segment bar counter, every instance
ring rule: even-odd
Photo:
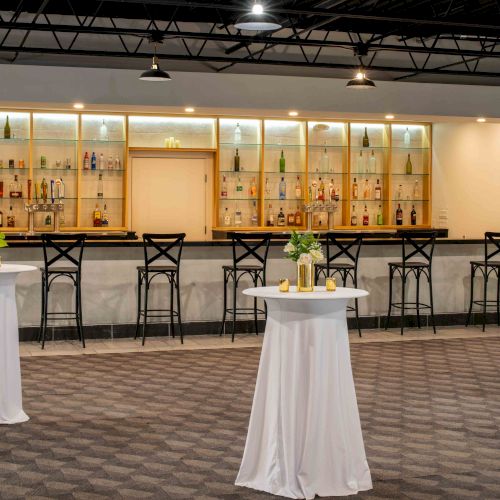
[[[141,241],[132,233],[123,233],[112,237],[108,234],[92,235],[85,250],[82,275],[83,301],[83,320],[88,338],[134,336],[137,296],[137,266],[143,264],[143,251]],[[231,264],[230,242],[225,239],[202,242],[186,242],[181,265],[181,281],[183,316],[186,334],[218,334],[222,313],[222,265]],[[483,257],[483,240],[458,240],[439,238],[436,246],[433,265],[434,296],[437,325],[464,325],[469,295],[469,260]],[[400,241],[394,233],[368,233],[361,249],[359,269],[359,287],[368,290],[371,294],[360,304],[361,328],[378,328],[385,316],[388,302],[388,262],[401,259]],[[40,320],[40,274],[35,272],[19,277],[17,296],[22,341],[35,338]],[[41,243],[38,236],[9,235],[7,239],[10,246],[1,250],[2,261],[41,266],[43,261]],[[287,235],[282,234],[280,239],[273,239],[268,258],[268,284],[276,284],[280,278],[287,277],[294,283],[296,270],[292,262],[285,259],[282,249]],[[72,286],[56,282],[51,298],[51,309],[68,310],[72,303]],[[162,307],[163,289],[152,284],[152,307]],[[55,329],[56,338],[75,338],[69,321],[67,326],[60,326]],[[150,335],[165,334],[166,326],[151,324]],[[250,322],[242,321],[239,331],[250,331]],[[241,290],[251,283],[241,282]],[[247,299],[237,294],[243,305]],[[424,289],[423,300],[427,299]]]

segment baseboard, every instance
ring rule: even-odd
[[[135,324],[116,324],[114,325],[84,325],[84,332],[86,339],[126,338],[135,337]],[[217,321],[183,322],[184,335],[219,335],[221,328],[221,322]],[[447,313],[434,315],[436,327],[445,326],[464,326],[467,317],[467,313]],[[48,327],[46,336],[47,340],[73,340],[78,338],[75,326],[56,327]],[[361,329],[385,329],[386,316],[361,316],[359,321]],[[147,337],[166,336],[170,334],[168,323],[152,323],[147,326]],[[19,332],[20,341],[36,341],[38,336],[38,327],[20,327]],[[253,320],[236,321],[236,333],[255,333]],[[416,315],[406,315],[405,320],[405,328],[416,328],[418,324]],[[471,325],[481,325],[483,320],[483,314],[475,311],[472,315]],[[401,316],[392,316],[389,322],[389,328],[400,328],[401,322]],[[422,327],[431,327],[430,315],[420,315],[420,323]],[[497,317],[495,313],[486,313],[486,324],[497,324]],[[355,317],[348,317],[348,328],[354,330],[357,326]],[[265,328],[265,320],[258,320],[259,332],[263,332]],[[227,322],[226,327],[226,333],[231,333],[232,322]],[[178,326],[176,325],[174,334],[178,335]]]

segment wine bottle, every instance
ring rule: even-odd
[[[367,127],[365,127],[365,130],[363,138],[363,147],[368,148],[370,145],[370,143],[367,131]]]
[[[417,223],[417,215],[414,204],[412,207],[411,216],[411,225],[416,225]]]
[[[3,213],[0,209],[0,227],[3,227]]]
[[[383,216],[382,207],[383,206],[379,205],[377,215],[377,225],[383,225]]]
[[[368,226],[369,224],[369,215],[367,207],[367,205],[364,206],[363,219],[363,224],[364,226]]]
[[[285,161],[284,152],[285,151],[281,150],[281,155],[279,161],[279,172],[281,173],[285,173]]]
[[[379,180],[380,179],[377,179],[375,189],[375,200],[381,200],[381,186]]]
[[[396,225],[402,225],[403,223],[403,212],[400,205],[399,203],[396,212]]]
[[[108,129],[105,123],[105,122],[104,118],[100,127],[100,140],[103,141],[107,141],[108,139]]]
[[[407,147],[409,147],[411,143],[411,138],[410,133],[408,127],[407,127],[405,132],[404,135],[404,145]]]
[[[416,180],[414,186],[413,195],[413,199],[415,200],[419,200],[420,198],[420,191],[419,184],[418,180]]]
[[[286,183],[283,176],[282,178],[281,176],[281,180],[279,184],[279,199],[281,200],[285,200],[286,198]]]
[[[357,217],[355,207],[355,205],[352,206],[351,219],[351,225],[353,226],[357,226]]]
[[[369,172],[372,173],[376,173],[377,167],[377,160],[373,149],[369,160]]]
[[[239,172],[240,170],[240,160],[239,151],[237,147],[236,150],[234,158],[234,170],[235,172]]]
[[[9,120],[9,116],[7,115],[5,124],[4,129],[4,139],[10,139],[11,137],[11,132]]]
[[[352,187],[352,199],[357,200],[358,198],[358,187],[357,180],[355,177],[354,180]]]
[[[412,164],[411,160],[410,155],[409,153],[407,159],[405,169],[407,175],[411,175],[412,173]]]

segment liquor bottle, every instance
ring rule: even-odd
[[[47,202],[48,194],[48,185],[45,179],[46,178],[43,178],[40,187],[40,192],[41,198],[45,204]]]
[[[377,215],[377,225],[383,225],[383,216],[382,207],[383,206],[379,205]]]
[[[274,217],[271,204],[269,204],[268,216],[267,218],[266,225],[270,227],[273,227],[274,225]]]
[[[403,188],[401,184],[398,187],[396,194],[396,200],[402,200],[403,198]]]
[[[416,180],[414,185],[413,194],[413,199],[415,200],[419,200],[420,198],[420,189],[418,180]]]
[[[22,198],[22,184],[18,181],[18,177],[16,174],[13,181],[10,184],[9,190],[10,198]]]
[[[334,182],[333,178],[332,178],[329,183],[328,190],[328,200],[329,202],[333,202],[335,199],[335,189]]]
[[[55,183],[56,185],[56,198],[60,200],[65,198],[65,185],[63,179],[56,179]]]
[[[370,143],[367,131],[367,127],[365,127],[365,130],[363,138],[363,144],[362,142],[363,147],[368,148],[370,145]]]
[[[83,169],[85,170],[89,170],[90,166],[90,163],[88,151],[87,153],[86,151],[84,156],[83,163]]]
[[[284,213],[282,208],[280,206],[280,210],[277,217],[277,226],[282,227],[283,227],[286,225],[286,221]]]
[[[54,203],[55,201],[55,185],[54,180],[51,180],[50,183],[50,195],[51,203]]]
[[[238,207],[236,207],[234,219],[234,222],[235,226],[241,226],[242,224],[242,213],[240,208]]]
[[[285,200],[286,198],[286,183],[283,176],[282,178],[281,176],[281,180],[279,184],[279,199],[281,200]]]
[[[45,226],[51,226],[52,224],[52,216],[50,213],[46,215],[45,220],[44,222]]]
[[[108,170],[113,170],[113,156],[109,154],[107,162],[107,166]]]
[[[236,186],[236,198],[241,198],[243,194],[243,185],[240,178],[238,176],[238,180]]]
[[[361,149],[357,158],[357,173],[359,173],[363,172],[364,168],[364,161],[363,152]]]
[[[96,170],[97,164],[97,160],[95,152],[92,152],[91,159],[91,170]]]
[[[352,199],[357,200],[358,198],[358,187],[357,180],[355,177],[354,180],[352,187]]]
[[[9,116],[7,114],[6,121],[4,128],[4,139],[10,139],[11,137],[11,132],[9,120]]]
[[[370,198],[370,186],[367,178],[365,180],[363,188],[363,198],[366,200]]]
[[[266,178],[265,185],[265,193],[266,197],[269,197],[271,193],[270,185],[269,182],[268,178]]]
[[[334,199],[337,203],[340,199],[340,186],[335,186],[335,183],[334,186]],[[333,180],[332,178],[332,182],[333,184]]]
[[[297,179],[295,187],[295,195],[297,199],[301,199],[302,197],[302,186],[300,178],[300,176],[297,176]]]
[[[224,175],[223,178],[221,189],[221,198],[222,198],[226,199],[227,197],[228,190],[227,187],[226,178]]]
[[[3,169],[4,167],[3,162],[4,161],[0,159],[0,169]]]
[[[47,164],[47,161],[46,156],[42,155],[40,159],[40,168],[46,168]]]
[[[258,226],[258,213],[256,203],[254,200],[253,204],[253,208],[251,218],[251,225],[254,226]]]
[[[103,141],[107,141],[108,139],[108,130],[104,120],[103,118],[100,128],[100,140]]]
[[[234,132],[234,144],[240,144],[241,142],[242,135],[241,132],[240,124],[238,123],[237,122]]]
[[[119,157],[118,154],[115,158],[115,170],[121,170],[121,162]]]
[[[96,227],[101,227],[102,225],[102,213],[100,209],[98,204],[97,203],[93,212],[93,226]]]
[[[109,227],[109,217],[107,211],[107,206],[105,203],[102,215],[102,219],[101,223],[102,227]]]
[[[363,224],[364,226],[368,226],[369,224],[369,215],[367,207],[367,205],[365,205],[363,215]]]
[[[411,218],[411,225],[416,225],[417,223],[417,215],[414,204],[412,207],[411,215],[410,220]]]
[[[372,173],[376,173],[377,167],[377,160],[373,150],[372,149],[371,155],[369,159],[369,172]]]
[[[105,166],[104,154],[103,156],[102,152],[99,157],[99,170],[104,170]]]
[[[295,213],[295,225],[298,226],[302,226],[302,213],[300,210],[299,206],[297,206],[297,209]]]
[[[411,160],[410,155],[409,153],[407,159],[405,169],[407,175],[411,175],[412,173],[412,164]]]
[[[15,167],[15,163],[14,159],[9,159],[8,161],[8,165],[10,169],[14,169]]]
[[[405,132],[404,135],[404,145],[407,147],[409,147],[411,142],[411,138],[410,133],[408,127],[407,127]]]
[[[103,198],[103,183],[102,174],[99,174],[99,176],[97,186],[97,198]]]
[[[3,227],[3,213],[0,209],[0,227]]]
[[[237,147],[234,158],[234,170],[235,172],[239,172],[240,170],[240,160],[239,151]]]
[[[13,211],[12,206],[11,204],[7,217],[7,227],[15,227],[16,223],[15,218]]]
[[[71,168],[71,162],[70,158],[66,158],[65,163],[65,169],[70,170]]]
[[[357,217],[355,207],[355,205],[352,206],[351,219],[351,225],[353,226],[357,226]]]
[[[399,203],[396,212],[396,225],[402,225],[403,223],[403,212],[400,205]]]
[[[295,214],[294,212],[290,212],[287,216],[287,225],[290,226],[294,226],[295,224]]]
[[[325,186],[323,181],[320,176],[319,180],[318,197],[318,201],[320,201],[324,202],[325,200]]]
[[[375,189],[375,200],[381,200],[382,190],[379,180],[380,179],[377,179]]]
[[[311,184],[310,196],[310,200],[315,201],[317,201],[318,197],[317,181],[314,178]]]
[[[223,219],[223,225],[226,226],[231,226],[231,217],[229,212],[228,207],[226,207],[224,212]]]
[[[249,193],[251,197],[256,197],[257,195],[257,190],[256,179],[257,178],[253,177],[250,186]]]
[[[0,198],[3,198],[4,190],[4,185],[3,181],[0,181]]]
[[[320,162],[320,172],[324,173],[328,173],[329,171],[329,159],[327,151],[327,149],[325,146]]]
[[[18,163],[18,168],[23,169],[21,168],[25,168],[25,164],[24,159],[20,159]]]
[[[285,173],[285,161],[284,152],[285,151],[281,150],[281,155],[279,161],[279,172],[281,173]]]

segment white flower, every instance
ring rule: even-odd
[[[311,264],[313,261],[312,256],[308,253],[304,253],[302,254],[301,254],[298,260],[298,263],[301,264]]]
[[[321,261],[324,257],[323,253],[321,249],[311,249],[310,252],[309,252],[313,262],[315,263]]]
[[[295,251],[296,249],[294,245],[290,242],[289,242],[285,245],[284,250],[285,253],[290,253]]]

